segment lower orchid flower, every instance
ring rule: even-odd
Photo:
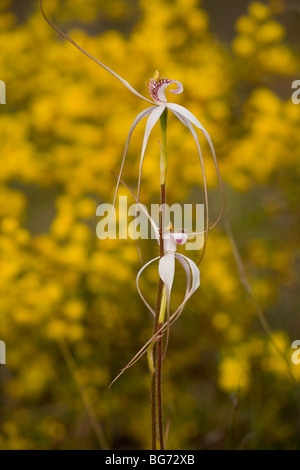
[[[161,257],[156,257],[143,266],[139,272],[136,281],[139,294],[145,304],[152,314],[155,315],[154,311],[147,302],[141,292],[139,285],[139,280],[142,273],[150,264],[159,259],[159,263],[158,267],[159,275],[164,284],[166,292],[166,298],[167,308],[169,311],[171,293],[175,272],[175,259],[177,259],[181,264],[185,272],[187,281],[187,286],[185,296],[183,301],[176,311],[176,317],[172,316],[169,320],[173,323],[178,317],[178,313],[182,311],[187,301],[199,286],[200,284],[200,271],[196,264],[189,258],[181,254],[176,252],[177,245],[184,245],[186,242],[189,234],[184,231],[173,233],[171,223],[163,235],[164,245],[164,255]],[[151,224],[155,224],[153,220]]]
[[[189,234],[184,230],[173,232],[171,222],[163,235],[164,255],[153,259],[146,263],[140,270],[137,275],[136,282],[138,292],[142,300],[151,313],[155,318],[155,312],[143,295],[139,286],[140,276],[149,265],[158,260],[159,260],[158,269],[159,275],[164,285],[163,296],[160,309],[159,326],[158,330],[143,346],[138,352],[113,380],[110,386],[129,368],[135,364],[147,351],[151,353],[154,343],[167,331],[167,338],[165,346],[164,357],[166,352],[170,327],[180,316],[187,302],[200,285],[200,272],[198,267],[191,259],[176,251],[178,245],[184,245],[190,235],[194,237],[195,233]],[[186,288],[184,298],[179,306],[171,316],[170,313],[170,302],[171,294],[175,273],[175,259],[179,261],[185,272],[186,278]],[[155,232],[158,243],[160,242],[159,229],[142,204],[137,203],[137,206],[144,212],[150,220]],[[165,311],[167,309],[167,321],[164,321]],[[148,355],[148,359],[149,365],[153,360]]]

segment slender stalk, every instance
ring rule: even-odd
[[[158,390],[157,385],[157,366],[158,358],[157,343],[155,343],[153,347],[153,368],[151,372],[151,409],[152,431],[152,450],[156,450],[156,438],[157,418],[157,414],[159,414],[159,410],[157,408],[157,403],[156,394]],[[161,301],[162,297],[163,281],[159,278],[157,297],[155,316],[153,334],[156,334],[159,328],[159,321],[158,323]],[[160,240],[162,240],[162,234],[160,229]],[[161,399],[160,404],[161,406]]]
[[[157,420],[158,418],[159,431],[162,427],[162,412],[161,389],[161,338],[159,338],[153,347],[153,369],[151,373],[151,406],[152,428],[152,450],[156,450],[156,438]],[[163,282],[159,277],[157,298],[154,323],[153,334],[156,334],[160,327],[159,321],[160,309],[162,300]],[[160,212],[159,223],[160,245],[160,257],[164,256],[163,237],[163,226],[162,215]],[[161,197],[160,195],[161,204],[165,204],[165,185],[161,185]],[[160,446],[163,450],[163,441],[160,435]]]
[[[151,418],[152,438],[152,450],[156,450],[156,377],[155,368],[151,373]]]
[[[287,371],[293,383],[299,388],[299,384],[294,376],[292,372],[291,365],[284,353],[280,349],[277,345],[273,338],[273,333],[270,326],[267,321],[261,307],[255,297],[251,286],[247,278],[244,266],[239,252],[234,239],[231,228],[230,223],[227,221],[225,224],[225,230],[230,241],[232,248],[233,254],[238,270],[241,282],[252,301],[255,307],[258,318],[268,338],[274,349],[278,354],[284,361],[287,366]]]
[[[167,109],[165,109],[160,118],[161,129],[162,135],[161,156],[161,179],[160,184],[162,185],[166,185],[166,179],[168,163],[167,156]]]
[[[156,382],[157,404],[157,409],[158,425],[159,435],[160,449],[164,451],[164,439],[163,426],[162,405],[162,401],[161,394],[162,396],[161,383],[162,357],[162,338],[160,335],[157,341],[157,346],[156,350],[157,354],[156,361]],[[160,314],[161,310],[162,299],[163,283],[161,279],[159,279],[160,294],[159,303],[157,303],[156,316],[155,322],[157,326],[156,332],[160,329],[162,325],[159,321]],[[162,212],[160,212],[160,257],[164,256],[164,245],[163,240],[164,222],[164,218]],[[161,205],[163,206],[166,201],[166,197],[165,184],[161,184]]]
[[[164,451],[164,437],[163,424],[162,401],[162,382],[161,378],[162,372],[162,338],[161,336],[158,340],[157,348],[158,352],[157,357],[157,399],[158,421],[158,427],[159,435],[160,449]],[[158,325],[158,329],[160,329],[163,323],[159,323]]]
[[[77,377],[77,367],[75,363],[74,359],[69,348],[63,337],[57,341],[58,346],[68,368],[73,378],[78,390],[85,408],[87,415],[89,419],[94,432],[97,438],[100,449],[105,450],[109,449],[103,430],[100,423],[97,418],[96,413],[91,404],[87,395],[86,389],[80,383]]]
[[[157,426],[160,446],[159,448],[164,451],[163,414],[162,411],[162,390],[161,383],[162,361],[162,339],[160,336],[153,347],[153,368],[151,369],[151,411],[152,433],[152,450],[156,450],[157,432]],[[163,209],[166,202],[166,184],[167,162],[166,139],[167,117],[167,110],[165,110],[160,119],[162,135],[161,156],[160,200],[160,205]],[[156,334],[163,324],[159,321],[163,299],[163,281],[159,278],[155,316],[153,334]],[[159,227],[160,249],[160,257],[164,256],[164,242],[163,237],[165,220],[164,219],[164,209],[161,210],[159,216]]]

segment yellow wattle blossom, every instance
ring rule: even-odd
[[[267,22],[264,25],[259,28],[255,36],[259,43],[271,43],[275,42],[280,41],[284,38],[285,34],[285,30],[283,26],[279,23],[275,21],[271,20]]]
[[[256,19],[260,21],[263,21],[269,18],[271,13],[270,8],[266,5],[260,2],[258,2],[254,1],[253,3],[252,1],[248,9],[250,15],[254,17]]]
[[[0,1],[0,77],[7,85],[7,105],[0,105],[0,339],[6,342],[7,366],[0,365],[0,449],[101,449],[85,410],[82,399],[58,345],[62,338],[68,346],[83,386],[88,390],[91,405],[110,448],[145,448],[148,444],[148,378],[145,364],[140,364],[117,385],[119,392],[106,389],[122,362],[130,359],[149,336],[147,313],[139,301],[134,278],[141,265],[133,240],[97,240],[97,205],[112,201],[115,179],[110,173],[118,171],[131,121],[144,107],[117,82],[64,41],[45,25],[35,2]],[[284,1],[251,2],[236,21],[233,14],[229,30],[237,30],[230,45],[216,35],[213,6],[192,0],[141,0],[137,2],[96,0],[46,0],[48,14],[81,45],[120,73],[142,94],[148,93],[145,83],[157,68],[163,76],[175,77],[184,84],[185,101],[179,94],[175,99],[194,113],[212,136],[228,198],[227,216],[244,264],[246,276],[273,332],[273,338],[291,366],[292,375],[299,381],[300,365],[291,364],[292,342],[298,338],[299,296],[299,256],[300,106],[291,103],[292,81],[300,78],[300,65],[293,25],[283,26],[287,13]],[[276,353],[257,318],[255,307],[245,291],[226,234],[221,223],[211,234],[201,269],[201,291],[199,297],[189,299],[181,326],[176,326],[170,346],[174,363],[165,360],[164,392],[170,405],[165,415],[170,421],[168,448],[209,448],[212,429],[216,430],[214,447],[225,448],[228,435],[226,425],[232,409],[227,394],[240,391],[241,414],[237,413],[231,446],[237,449],[248,432],[256,436],[243,444],[247,448],[299,449],[299,421],[297,411],[297,390],[289,374],[286,362]],[[174,116],[169,116],[168,140],[169,166],[167,189],[171,203],[204,203],[204,198],[194,139]],[[159,132],[154,131],[149,140],[144,169],[141,201],[148,205],[158,202]],[[138,163],[145,126],[141,123],[129,146],[124,178],[136,191]],[[205,161],[212,221],[222,207],[212,160]],[[155,303],[156,267],[140,285],[146,298]],[[156,256],[156,242],[140,242],[144,262]],[[184,275],[178,277],[178,292],[173,305],[182,303]],[[204,153],[209,149],[201,136]],[[197,262],[195,253],[186,253]]]
[[[219,385],[224,391],[229,392],[241,393],[246,392],[249,386],[251,378],[248,363],[243,358],[235,357],[225,357],[221,362],[219,368],[219,376],[218,381]]]
[[[233,42],[233,49],[236,54],[241,57],[245,58],[249,57],[255,53],[256,49],[255,44],[252,38],[248,36],[244,35],[239,35],[241,36],[236,37]]]
[[[238,33],[248,35],[254,35],[257,27],[256,21],[250,16],[240,16],[237,20],[235,26]]]

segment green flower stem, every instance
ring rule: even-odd
[[[165,109],[160,118],[161,130],[162,134],[161,155],[160,165],[161,171],[161,186],[162,184],[166,185],[166,179],[168,163],[167,156],[167,137],[166,139],[167,133],[167,109]]]
[[[162,324],[163,324],[166,310],[167,299],[166,292],[166,288],[167,287],[163,286],[163,289],[161,302],[159,318],[159,323]]]

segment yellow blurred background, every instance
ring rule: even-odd
[[[299,401],[300,364],[292,364],[292,342],[300,338],[299,240],[300,224],[300,106],[291,102],[293,80],[300,80],[299,53],[300,9],[296,2],[279,0],[264,2],[235,2],[184,0],[44,0],[45,12],[83,47],[118,73],[143,95],[147,95],[146,83],[157,68],[162,76],[183,82],[184,92],[171,100],[188,108],[208,130],[215,146],[228,200],[224,218],[210,234],[206,254],[200,266],[201,285],[172,329],[163,372],[164,417],[170,424],[168,449],[299,449],[300,436]],[[0,79],[6,83],[6,104],[0,105],[0,340],[6,341],[6,365],[0,365],[0,449],[148,449],[150,444],[149,376],[146,358],[130,369],[108,390],[109,383],[152,334],[151,319],[137,293],[135,280],[140,264],[134,240],[97,240],[96,206],[112,201],[115,184],[111,171],[118,172],[131,121],[146,106],[110,75],[56,34],[42,18],[36,1],[0,1]],[[183,125],[170,114],[168,124],[169,164],[167,190],[169,203],[204,202],[201,173],[194,142]],[[159,125],[150,138],[144,164],[141,200],[147,205],[159,202]],[[135,189],[145,121],[134,132],[124,170],[124,179]],[[201,136],[206,165],[212,220],[217,216],[222,203],[208,147]],[[229,222],[255,301],[246,292],[233,255],[232,245],[223,222]],[[143,293],[154,303],[158,272],[155,265],[142,280]],[[159,254],[155,240],[141,242],[144,263]],[[174,306],[182,298],[181,281],[185,280],[179,271],[173,295]],[[261,308],[271,331],[268,336],[257,316]],[[119,193],[130,195],[123,187]]]

